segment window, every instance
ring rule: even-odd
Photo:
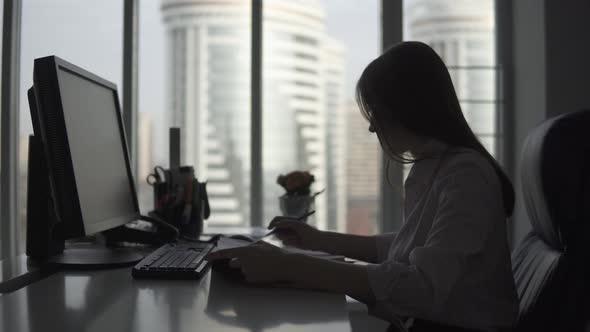
[[[28,150],[28,136],[33,133],[26,91],[32,86],[33,70],[33,62],[35,58],[56,55],[115,83],[121,92],[122,67],[123,5],[119,0],[110,0],[98,2],[93,1],[61,0],[48,1],[42,0],[23,0],[22,19],[20,93],[21,97],[20,101],[19,178],[19,221],[21,225],[20,251],[24,251],[25,240],[26,201]]]
[[[496,73],[495,44],[495,23],[494,0],[471,1],[467,0],[454,1],[438,0],[404,0],[404,39],[422,41],[430,45],[441,57],[445,61],[450,73],[465,117],[475,134],[492,155],[496,155],[496,151],[499,131],[496,124],[497,111],[496,110],[497,98],[495,77]]]
[[[353,100],[355,83],[364,67],[380,53],[380,1],[264,0],[263,101],[263,145],[257,148],[263,152],[263,183],[251,184],[251,105],[251,1],[219,1],[139,1],[139,56],[138,125],[137,130],[138,148],[136,176],[141,210],[145,213],[153,207],[152,189],[144,180],[157,164],[168,168],[168,128],[174,126],[182,128],[181,147],[183,165],[194,165],[196,176],[202,181],[207,181],[212,213],[208,227],[250,226],[250,188],[263,185],[265,221],[277,214],[280,189],[275,182],[277,175],[296,169],[308,169],[318,177],[314,190],[327,189],[317,200],[317,216],[312,222],[320,228],[366,234],[376,231],[381,156],[377,139],[367,131],[367,126]],[[25,91],[32,85],[33,59],[43,56],[57,55],[116,83],[121,90],[122,68],[123,6],[120,1],[110,0],[98,4],[90,1],[59,0],[53,1],[29,0],[23,3],[22,15],[19,168],[19,221],[25,223],[28,139],[32,129]],[[349,22],[353,19],[368,23],[351,28]],[[20,227],[24,239],[25,227]]]
[[[201,182],[206,180],[212,213],[205,226],[225,227],[249,225],[250,205],[249,197],[250,185],[250,99],[251,7],[249,1],[197,2],[178,1],[140,1],[140,36],[138,150],[138,186],[141,209],[144,213],[153,208],[153,190],[144,180],[156,164],[168,168],[168,127],[175,126],[181,128],[181,164],[194,166],[196,175]]]
[[[327,190],[316,198],[316,213],[310,221],[319,228],[370,235],[376,231],[381,156],[377,139],[368,132],[368,125],[361,115],[354,101],[354,86],[364,67],[380,53],[380,0],[348,0],[333,1],[307,0],[265,0],[263,17],[263,134],[264,220],[268,221],[280,213],[278,199],[284,191],[276,182],[277,176],[296,169],[312,171],[316,179],[313,191]],[[351,25],[351,20],[364,23]]]

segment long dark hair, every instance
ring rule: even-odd
[[[408,163],[416,161],[393,150],[388,141],[386,133],[398,125],[421,137],[432,138],[445,143],[452,147],[460,147],[472,149],[482,154],[493,166],[501,182],[506,217],[511,216],[514,208],[514,191],[511,181],[498,163],[481,144],[469,126],[463,115],[450,75],[442,59],[427,44],[412,41],[399,43],[389,49],[369,64],[363,72],[356,86],[356,98],[361,112],[375,130],[383,148],[390,158],[401,163]]]

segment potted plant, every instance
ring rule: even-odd
[[[283,215],[288,217],[299,218],[309,212],[313,207],[315,197],[324,191],[323,190],[313,194],[311,192],[311,186],[315,180],[314,176],[309,171],[294,171],[284,175],[279,175],[276,182],[283,187],[286,192],[279,199],[280,208]],[[306,221],[306,217],[301,221]]]

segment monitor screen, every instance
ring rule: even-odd
[[[127,170],[126,152],[119,124],[119,112],[117,95],[115,90],[59,66],[58,79],[64,117],[78,195],[86,234],[90,234],[108,229],[129,221],[128,217],[137,214],[130,176]]]

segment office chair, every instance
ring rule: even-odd
[[[588,231],[590,226],[590,109],[567,114],[545,121],[528,135],[522,152],[521,167],[522,192],[527,212],[532,225],[532,229],[512,254],[513,271],[520,302],[520,312],[515,331],[583,331],[588,292],[586,267],[589,263],[590,235]]]

